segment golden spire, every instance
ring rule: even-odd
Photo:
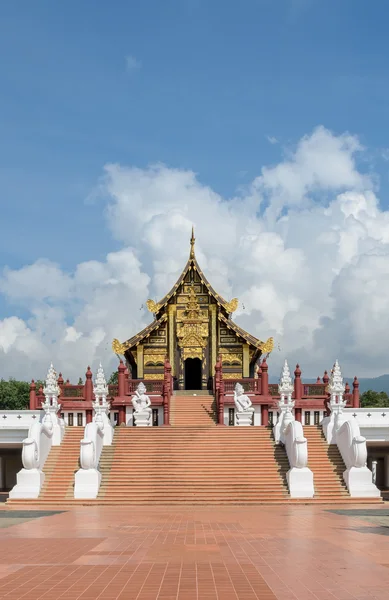
[[[194,251],[195,241],[194,232],[194,228],[192,225],[192,233],[190,243],[191,244],[190,257],[191,259],[195,258],[195,249]]]

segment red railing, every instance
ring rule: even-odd
[[[118,394],[118,385],[116,384],[110,384],[108,385],[109,395],[111,397],[116,397]]]
[[[251,378],[240,378],[242,379],[227,380],[223,379],[225,393],[229,393],[233,392],[235,387],[236,383],[240,383],[242,385],[245,392],[249,392],[257,394],[261,394],[261,379]]]
[[[325,396],[326,394],[325,390],[326,386],[323,384],[319,383],[317,384],[303,384],[303,395],[306,396]]]
[[[75,385],[65,384],[62,388],[61,392],[60,397],[68,399],[75,398],[79,399],[83,399],[84,397],[84,385]]]
[[[128,394],[134,394],[138,386],[141,382],[144,384],[148,393],[153,393],[162,395],[164,382],[163,380],[150,381],[143,379],[128,379]]]
[[[269,394],[272,396],[278,396],[279,394],[278,388],[278,384],[268,384]]]

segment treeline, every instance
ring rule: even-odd
[[[29,409],[29,402],[30,382],[16,380],[12,378],[8,380],[0,379],[0,410],[20,410]],[[117,371],[114,371],[108,381],[109,384],[117,384]],[[41,385],[44,386],[44,381],[38,381],[35,382],[36,386],[36,391],[37,393]],[[79,380],[79,385],[83,384],[81,377]]]

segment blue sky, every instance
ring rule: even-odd
[[[180,222],[187,228],[196,223],[207,269],[219,283],[249,289],[253,276],[247,266],[276,245],[280,253],[277,273],[258,269],[250,325],[254,333],[280,336],[296,355],[303,350],[293,344],[302,332],[322,331],[321,317],[334,324],[328,331],[339,332],[339,348],[345,339],[341,329],[358,321],[363,299],[355,297],[354,313],[347,305],[349,292],[337,284],[338,276],[349,285],[373,271],[363,263],[370,251],[389,256],[389,213],[377,212],[371,190],[377,193],[382,211],[389,210],[389,141],[388,137],[389,81],[388,3],[381,0],[193,0],[91,1],[13,0],[0,6],[0,273],[0,350],[3,336],[11,370],[24,337],[41,346],[41,364],[49,358],[45,337],[61,319],[64,344],[90,336],[90,350],[99,361],[100,333],[96,324],[88,321],[94,300],[91,286],[88,299],[75,270],[82,261],[96,260],[94,285],[118,284],[114,315],[105,321],[105,347],[110,334],[122,335],[115,312],[123,309],[122,283],[137,312],[144,298],[133,293],[137,282],[139,294],[148,294],[147,276],[160,287],[171,282],[179,265],[175,261],[187,233],[181,239]],[[314,201],[302,227],[292,214],[290,229],[246,216],[256,210],[246,187],[268,167],[257,192],[287,214],[293,206],[305,211],[306,193]],[[229,199],[242,189],[243,230],[270,234],[247,248],[246,259],[229,255],[230,240],[219,239],[219,247],[213,244],[212,236],[234,235],[240,228],[239,208],[232,222],[218,199]],[[322,258],[322,306],[315,306],[308,287],[285,304],[283,280],[286,264],[290,274],[298,263],[311,281]],[[28,292],[41,284],[27,267],[42,257],[59,264],[58,285],[65,295],[54,302]],[[108,163],[141,168],[141,178],[133,171],[111,170],[103,194],[95,192]],[[157,229],[153,219],[140,214],[157,199],[164,204]],[[389,311],[381,305],[365,328],[367,339]],[[120,254],[122,248],[133,245],[144,250],[139,274],[132,255]],[[368,280],[361,293],[387,276],[378,258],[373,281]],[[357,367],[366,341],[358,340],[348,364]],[[148,321],[143,314],[129,326],[123,317],[122,327],[129,334]],[[120,261],[132,263],[124,283],[116,275]],[[338,254],[315,243],[321,232],[326,243],[334,238]],[[335,202],[331,219],[313,204]],[[263,285],[273,299],[259,316]],[[146,167],[158,163],[168,166],[154,176]],[[118,222],[116,227],[107,217],[107,199]],[[201,212],[186,205],[193,200],[192,186]],[[51,314],[52,322],[42,320],[53,306],[61,312]],[[220,217],[219,229],[209,229],[209,221]],[[333,200],[343,190],[349,190],[352,196]],[[325,163],[316,186],[317,163]],[[198,175],[195,184],[184,170],[192,170]],[[355,154],[355,139],[366,149]],[[311,318],[293,331],[304,314]],[[208,188],[221,195],[208,200]],[[178,215],[173,228],[169,211]],[[167,182],[174,190],[170,204]],[[74,306],[86,308],[75,317]],[[167,239],[165,247],[158,247],[158,239]],[[136,193],[144,204],[138,211]],[[328,340],[323,337],[319,342],[325,350]],[[181,212],[179,191],[186,207]],[[357,262],[361,269],[358,276],[353,270]],[[212,263],[217,253],[222,263]],[[6,321],[14,315],[21,321]]]
[[[334,0],[176,0],[139,2],[90,0],[55,3],[50,0],[35,2],[17,0],[2,4],[0,11],[1,88],[0,103],[0,201],[1,205],[0,244],[2,263],[15,267],[45,255],[50,245],[50,257],[70,269],[82,258],[97,257],[115,246],[103,227],[103,212],[84,202],[108,161],[142,166],[161,160],[169,166],[194,169],[202,181],[229,197],[238,186],[256,176],[263,164],[272,164],[281,157],[281,145],[268,143],[267,136],[275,137],[283,144],[293,143],[319,123],[337,132],[349,131],[358,135],[380,164],[380,151],[387,146],[389,53],[387,33],[389,6],[385,1]],[[382,188],[387,188],[387,164],[375,165],[382,172]],[[128,69],[126,59],[129,55],[138,61],[139,68]]]

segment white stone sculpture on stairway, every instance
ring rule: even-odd
[[[134,410],[134,418],[136,426],[152,426],[152,416],[151,401],[149,397],[146,393],[146,388],[143,382],[140,382],[136,390],[135,394],[132,398],[132,403]]]
[[[293,385],[287,361],[286,359],[281,373],[278,389],[280,396],[279,405],[279,416],[276,424],[273,429],[275,439],[276,443],[283,443],[288,457],[290,468],[287,474],[287,480],[290,494],[292,498],[312,498],[314,495],[313,472],[307,467],[308,461],[308,450],[307,441],[303,434],[303,429],[301,423],[296,421],[293,413],[294,401],[292,401]]]
[[[104,433],[104,446],[112,444],[113,436],[113,428],[109,416],[110,408],[110,404],[107,400],[108,392],[108,388],[101,362],[97,372],[95,383],[93,390],[95,400],[92,405],[94,410],[94,416],[93,420],[101,424],[101,428]]]
[[[329,404],[331,412],[330,416],[323,419],[323,430],[328,443],[337,445],[346,467],[343,477],[351,497],[380,497],[380,492],[372,480],[372,473],[367,466],[367,451],[366,438],[360,435],[359,423],[351,416],[347,421],[344,411],[347,402],[343,399],[345,388],[339,364],[337,359],[332,371],[328,388],[331,397]]]
[[[250,399],[244,392],[244,388],[240,383],[236,383],[234,391],[234,400],[236,409],[235,416],[235,422],[237,426],[249,426],[253,425],[253,418],[254,408]]]
[[[113,433],[113,429],[109,417],[110,404],[107,400],[108,390],[102,366],[100,363],[93,390],[95,398],[93,403],[94,415],[92,423],[88,423],[85,428],[84,437],[80,442],[80,467],[75,476],[74,497],[80,499],[91,499],[96,498],[98,493],[101,482],[101,474],[98,468],[103,445],[112,445]]]
[[[42,470],[52,445],[59,445],[62,440],[64,432],[64,421],[58,417],[58,413],[61,407],[58,403],[58,398],[60,391],[57,382],[56,372],[51,364],[48,372],[44,389],[45,401],[42,406],[43,410],[41,414],[40,422],[35,422],[30,426],[28,436],[23,442],[22,453],[22,458],[23,468],[17,473],[17,483],[10,493],[10,498],[38,498],[45,479],[44,471]]]
[[[278,387],[280,398],[278,405],[279,407],[279,414],[276,425],[273,430],[276,443],[280,442],[284,443],[284,433],[288,424],[294,421],[293,409],[295,404],[292,400],[292,394],[294,389],[287,361],[285,359]]]
[[[332,370],[328,387],[328,391],[330,395],[330,400],[329,405],[331,412],[330,416],[323,420],[323,430],[328,443],[331,444],[336,444],[336,432],[341,426],[345,420],[343,409],[345,408],[346,402],[343,398],[345,387],[338,360],[336,360]]]

